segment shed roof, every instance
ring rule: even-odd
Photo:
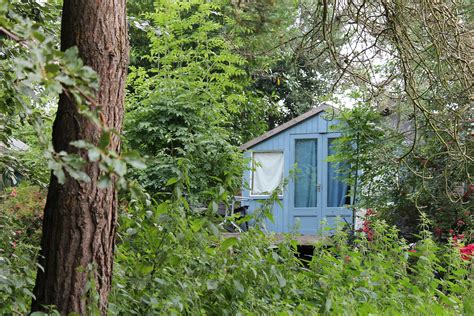
[[[321,113],[332,106],[325,104],[320,105],[320,106],[313,108],[305,113],[267,132],[245,143],[238,148],[241,150],[246,150],[265,140],[274,136],[302,122]]]

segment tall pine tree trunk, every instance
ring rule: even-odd
[[[36,298],[32,304],[32,311],[42,310],[44,305],[54,305],[62,315],[74,312],[85,315],[89,294],[85,292],[87,283],[94,279],[102,314],[106,314],[108,296],[111,286],[114,244],[117,216],[117,193],[114,186],[103,190],[98,187],[99,168],[97,163],[90,163],[85,169],[92,181],[88,183],[76,181],[67,175],[65,185],[59,185],[54,175],[51,178],[44,215],[40,264],[45,270],[39,269],[34,290]],[[64,0],[62,18],[61,41],[61,50],[77,45],[81,59],[97,72],[100,80],[100,86],[97,96],[97,104],[100,108],[106,126],[120,131],[122,126],[125,82],[128,62],[128,42],[126,18],[125,0]],[[56,151],[77,152],[75,148],[69,145],[71,141],[83,139],[96,144],[101,134],[100,129],[86,118],[80,115],[73,100],[64,93],[60,96],[57,115],[53,127],[53,144]],[[110,149],[120,151],[120,145],[118,138],[112,136]]]

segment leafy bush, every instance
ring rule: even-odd
[[[457,241],[446,244],[436,244],[425,225],[415,247],[399,237],[399,231],[372,215],[366,224],[368,231],[357,233],[355,240],[340,227],[332,238],[321,239],[316,243],[313,256],[307,261],[298,259],[298,247],[290,234],[278,242],[274,235],[266,235],[257,227],[237,237],[225,238],[204,210],[190,206],[185,191],[186,180],[176,179],[168,184],[174,195],[165,200],[143,203],[132,200],[121,215],[114,273],[114,282],[110,300],[110,314],[279,314],[367,314],[371,313],[471,315],[474,311],[474,279],[471,248]],[[1,314],[27,313],[31,298],[39,240],[38,214],[33,213],[42,207],[43,199],[35,199],[38,188],[25,185],[3,197],[0,221],[0,286]],[[21,211],[14,207],[17,202],[24,206]],[[370,229],[370,239],[366,234]]]
[[[141,61],[150,67],[131,67],[128,90],[127,111],[125,125],[125,138],[130,147],[149,157],[149,167],[136,175],[140,182],[152,193],[167,191],[167,180],[179,176],[178,160],[187,159],[191,190],[196,195],[223,185],[229,192],[240,186],[243,163],[240,153],[235,146],[243,141],[242,137],[250,137],[261,133],[265,127],[257,121],[259,113],[253,114],[252,121],[247,117],[251,111],[258,112],[260,100],[249,84],[250,80],[245,70],[245,59],[232,51],[233,45],[226,37],[227,23],[233,23],[224,13],[225,1],[213,1],[194,0],[190,1],[162,1],[155,10],[136,17],[134,26],[146,34],[147,47]]]
[[[428,132],[421,130],[415,131],[415,122],[411,112],[400,107],[399,112],[384,116],[378,109],[362,103],[351,109],[340,110],[337,116],[340,122],[336,129],[344,134],[337,142],[337,155],[331,157],[331,161],[348,162],[352,169],[350,182],[353,189],[357,168],[358,178],[357,200],[360,207],[371,208],[375,207],[387,222],[397,226],[405,238],[416,239],[419,224],[420,212],[427,214],[432,224],[430,228],[438,239],[446,241],[451,235],[450,230],[469,236],[474,228],[473,197],[470,187],[470,177],[464,162],[460,162],[446,152],[442,145],[433,140],[434,136]],[[464,130],[459,139],[460,146],[468,146],[469,142]],[[412,148],[415,137],[417,146]]]
[[[26,314],[29,310],[37,267],[36,260],[39,251],[41,220],[45,201],[45,192],[36,186],[31,186],[24,182],[20,186],[11,188],[0,197],[0,302],[0,314]]]
[[[197,210],[193,210],[181,194],[182,189],[179,180],[174,187],[174,198],[148,205],[131,204],[128,212],[122,216],[110,310],[113,314],[209,314],[213,315],[254,314],[284,315],[295,314],[368,314],[372,313],[419,314],[473,314],[473,266],[471,260],[463,260],[458,247],[450,245],[437,245],[424,226],[419,241],[413,250],[400,236],[397,229],[374,217],[370,221],[371,239],[361,231],[353,242],[347,232],[339,228],[334,236],[316,243],[313,258],[307,262],[297,259],[298,247],[289,234],[284,241],[276,242],[274,236],[263,234],[260,229],[254,228],[238,237],[224,238],[211,221]]]
[[[9,188],[0,195],[0,205],[4,211],[4,215],[9,215],[24,221],[21,226],[38,228],[41,224],[42,213],[43,211],[46,199],[46,190],[38,186],[29,184],[28,182],[23,182],[18,186]]]

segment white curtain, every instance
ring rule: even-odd
[[[267,152],[263,153],[253,153],[253,157],[254,163],[252,194],[255,195],[265,195],[270,193],[280,185],[283,177],[283,153],[279,152]]]

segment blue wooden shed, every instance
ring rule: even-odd
[[[348,206],[350,202],[348,186],[341,179],[341,175],[337,174],[338,166],[334,163],[327,162],[327,156],[333,154],[332,142],[341,134],[331,130],[331,126],[338,123],[334,120],[328,118],[334,110],[330,105],[322,105],[309,111],[278,127],[244,144],[240,148],[249,160],[249,170],[244,172],[244,183],[242,191],[243,200],[242,204],[247,206],[250,213],[261,207],[263,201],[269,198],[271,192],[282,184],[282,179],[288,178],[289,182],[279,196],[282,207],[276,202],[273,206],[273,222],[267,221],[266,225],[268,230],[277,233],[282,233],[295,231],[307,235],[318,235],[328,231],[322,227],[333,227],[339,219],[352,223],[352,211]],[[294,170],[296,165],[296,173],[290,178],[290,170]]]

